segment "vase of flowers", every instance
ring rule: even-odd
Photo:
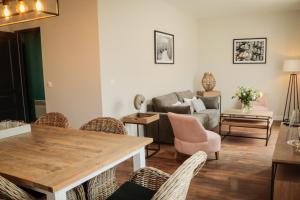
[[[250,111],[252,107],[251,102],[255,101],[260,98],[262,97],[262,92],[261,92],[258,90],[257,90],[250,88],[243,87],[239,87],[235,94],[232,98],[237,98],[240,103],[242,104],[242,108],[243,112],[248,112]]]

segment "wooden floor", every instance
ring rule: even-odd
[[[188,200],[268,200],[270,192],[271,162],[273,152],[279,129],[279,124],[274,124],[271,138],[270,139],[268,147],[265,146],[265,140],[242,138],[226,137],[222,142],[222,147],[219,161],[211,160],[207,162],[205,166],[196,177],[192,181],[188,195]],[[162,148],[160,152],[147,160],[147,166],[155,167],[169,173],[173,173],[180,164],[175,158],[175,151],[173,146],[169,145],[162,145]],[[126,181],[132,171],[132,161],[127,161],[118,167],[117,175],[120,183]],[[254,136],[265,137],[265,130],[243,129],[233,129],[231,130],[236,133]],[[213,154],[208,157],[213,158]]]

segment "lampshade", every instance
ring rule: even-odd
[[[300,72],[300,60],[292,59],[294,60],[286,60],[284,61],[283,70],[285,72],[292,72],[290,73]]]
[[[59,15],[58,0],[0,0],[0,27],[3,26],[24,22],[51,17],[57,16]]]

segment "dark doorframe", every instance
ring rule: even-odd
[[[0,120],[4,120],[8,119],[13,120],[21,120],[26,121],[28,120],[27,116],[26,103],[26,98],[27,100],[24,84],[25,84],[24,77],[24,68],[22,64],[18,40],[17,38],[17,34],[13,33],[4,32],[0,32],[0,80]]]

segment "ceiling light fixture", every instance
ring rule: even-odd
[[[1,12],[3,12],[2,16],[6,18],[10,16],[11,14],[10,10],[9,9],[8,1],[6,0],[4,0],[3,3],[3,11]]]
[[[0,27],[3,26],[19,23],[45,18],[54,17],[59,15],[59,7],[58,0],[0,0]]]
[[[41,1],[40,0],[36,0],[35,5],[36,10],[38,11],[42,11],[43,9],[43,5]]]
[[[24,1],[23,0],[19,0],[18,5],[17,3],[17,8],[16,8],[18,13],[25,13],[27,7]]]

